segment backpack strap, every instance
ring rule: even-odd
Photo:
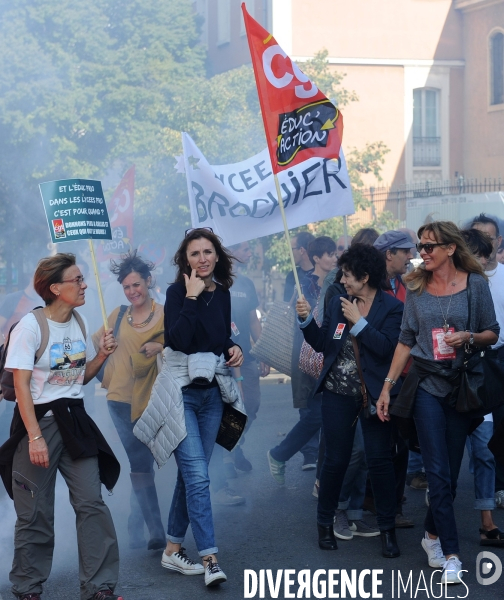
[[[81,315],[75,310],[73,310],[73,315],[76,319],[81,329],[85,342],[87,338],[87,336],[84,322]]]
[[[47,347],[49,340],[49,328],[47,319],[42,307],[37,307],[30,312],[35,316],[41,331],[41,343],[35,354],[35,359],[34,364],[37,364],[44,352]]]

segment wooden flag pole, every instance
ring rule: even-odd
[[[284,226],[285,238],[288,249],[294,276],[296,287],[298,293],[298,297],[301,298],[302,292],[295,262],[291,245],[288,227],[285,212],[281,190],[277,175],[278,174],[274,174],[274,179],[277,193],[278,201]]]
[[[104,327],[105,332],[109,329],[107,315],[104,301],[101,286],[97,264],[94,249],[93,243],[92,239],[88,239],[91,257],[96,280],[97,284],[97,289],[100,302],[101,309]]]

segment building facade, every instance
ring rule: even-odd
[[[363,148],[366,143],[383,141],[390,150],[382,173],[384,182],[393,186],[423,181],[443,181],[461,177],[504,177],[504,24],[504,0],[388,0],[379,3],[366,0],[319,0],[309,3],[302,0],[247,0],[248,11],[266,28],[271,31],[284,50],[300,65],[321,49],[328,49],[330,67],[344,74],[343,87],[356,92],[359,99],[344,108],[344,149]],[[238,0],[197,0],[196,7],[204,20],[203,41],[207,47],[210,71],[216,74],[251,62]],[[369,177],[365,184],[371,186],[377,183]]]

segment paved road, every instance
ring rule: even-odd
[[[291,408],[290,385],[264,384],[263,401],[259,416],[247,438],[245,451],[255,468],[250,474],[242,474],[230,483],[236,491],[247,498],[246,506],[230,508],[215,507],[214,511],[220,563],[230,579],[219,588],[206,589],[202,577],[187,577],[164,570],[160,565],[160,553],[127,549],[126,519],[129,508],[129,477],[125,468],[113,495],[107,498],[117,527],[121,551],[121,571],[118,589],[127,600],[187,600],[196,598],[217,597],[228,600],[244,599],[244,570],[271,569],[275,578],[279,569],[301,570],[310,569],[312,574],[318,569],[354,570],[365,578],[363,592],[350,597],[364,598],[366,593],[372,593],[371,577],[361,575],[365,569],[384,570],[374,576],[381,582],[376,591],[386,598],[468,597],[472,600],[493,600],[504,596],[504,575],[496,584],[485,586],[476,583],[475,558],[482,549],[478,543],[479,513],[472,508],[473,498],[472,479],[464,462],[456,505],[464,567],[469,570],[464,579],[467,586],[452,586],[445,590],[436,584],[436,575],[431,579],[433,570],[428,567],[425,554],[420,545],[425,507],[423,493],[408,488],[404,513],[416,522],[416,528],[397,531],[402,554],[398,559],[384,559],[381,555],[379,538],[357,538],[348,542],[341,541],[337,552],[322,552],[317,545],[315,519],[316,502],[311,494],[314,480],[313,472],[301,472],[302,458],[299,454],[288,463],[285,487],[278,487],[269,474],[265,454],[296,422],[298,413]],[[64,484],[58,482],[56,547],[53,571],[45,587],[44,600],[66,600],[78,597],[77,559],[74,520]],[[11,502],[0,497],[0,600],[10,598],[8,572],[12,557],[12,535],[14,518]],[[157,473],[158,487],[162,490],[162,514],[167,517],[175,473],[174,460]],[[97,397],[96,417],[123,462],[125,457],[104,405],[104,397]],[[397,591],[398,571],[405,582],[411,574],[411,589]],[[286,598],[283,580],[277,597],[271,594],[266,582],[264,598]],[[190,557],[198,556],[190,533],[185,544]],[[498,509],[495,516],[498,525],[504,528],[504,510]],[[492,549],[500,558],[504,563],[504,550]],[[338,584],[334,591],[338,593],[342,590]],[[324,593],[318,597],[331,597]]]

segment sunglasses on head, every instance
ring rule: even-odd
[[[427,254],[432,254],[434,247],[448,245],[445,243],[428,243],[424,244],[420,243],[417,243],[416,246],[418,252],[420,252],[424,249]]]
[[[199,228],[190,228],[186,230],[185,231],[185,237],[186,237],[190,234],[195,231],[205,230],[210,232],[213,233],[213,229],[210,227],[201,227]]]

